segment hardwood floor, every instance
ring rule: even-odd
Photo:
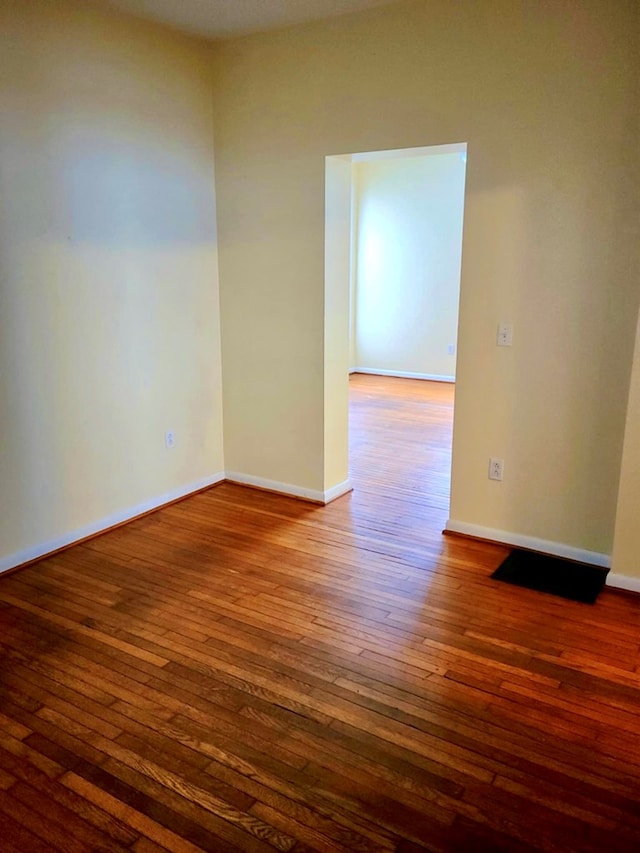
[[[336,853],[343,851],[636,851],[640,842],[640,598],[605,589],[595,606],[574,603],[489,580],[507,549],[441,536],[447,503],[452,387],[430,383],[356,375],[353,379],[352,459],[355,491],[324,508],[226,483],[0,580],[0,848],[4,853],[49,851],[282,851]]]

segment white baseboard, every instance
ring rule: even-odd
[[[614,573],[608,573],[606,580],[606,585],[613,588],[639,593],[640,593],[640,578],[631,577]]]
[[[137,505],[117,512],[56,538],[0,559],[0,573],[40,558],[148,512],[161,507],[166,504],[225,480],[225,475],[222,471],[215,474],[148,500]]]
[[[349,374],[357,373],[386,376],[434,381],[451,383],[455,383],[455,376],[451,375],[447,375],[420,373],[379,369],[375,369],[359,367],[349,369]]]
[[[0,558],[0,574],[14,568],[44,557],[66,547],[107,530],[179,499],[226,480],[246,485],[251,485],[299,498],[303,498],[321,504],[326,504],[352,490],[351,480],[347,480],[325,491],[318,491],[234,472],[220,472],[150,499],[137,505],[121,510],[63,535],[15,553]]]
[[[352,482],[348,479],[325,491],[315,490],[235,472],[219,472],[212,475],[115,513],[64,535],[0,559],[0,573],[46,556],[68,546],[179,499],[226,480],[244,485],[254,486],[294,497],[302,498],[322,504],[327,504],[352,490]],[[610,555],[588,551],[559,543],[449,519],[444,526],[446,530],[477,538],[542,552],[606,568],[610,566]],[[640,578],[608,573],[606,585],[615,588],[640,593]]]
[[[449,519],[446,523],[445,530],[470,536],[476,538],[500,543],[535,551],[577,561],[604,568],[610,568],[610,555],[591,551],[578,548],[561,543],[523,535],[509,531],[494,529]]]
[[[271,491],[320,503],[324,503],[324,492],[268,479],[238,472],[226,471],[226,480],[235,483],[242,485],[247,485]]]
[[[327,504],[353,490],[353,486],[350,479],[344,481],[329,489],[324,491],[324,503]]]
[[[351,481],[347,480],[325,491],[311,489],[304,487],[263,478],[237,472],[226,472],[226,480],[243,485],[247,485],[322,504],[326,504],[352,490]]]

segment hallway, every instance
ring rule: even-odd
[[[454,389],[452,384],[360,374],[350,376],[350,473],[355,488],[354,503],[360,505],[363,513],[372,512],[371,500],[384,504],[384,517],[393,536],[398,536],[398,524],[409,535],[418,537],[441,532],[448,517]]]

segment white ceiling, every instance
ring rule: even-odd
[[[163,22],[186,32],[212,39],[221,39],[303,23],[388,4],[391,0],[92,0],[106,6],[115,7],[138,16]]]

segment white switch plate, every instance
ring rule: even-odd
[[[170,430],[165,432],[165,445],[166,449],[171,449],[175,447],[175,433]]]
[[[513,328],[512,324],[502,323],[498,325],[497,342],[497,346],[512,346]]]
[[[447,354],[450,355],[454,355],[455,353],[455,344],[449,344],[447,347]]]

